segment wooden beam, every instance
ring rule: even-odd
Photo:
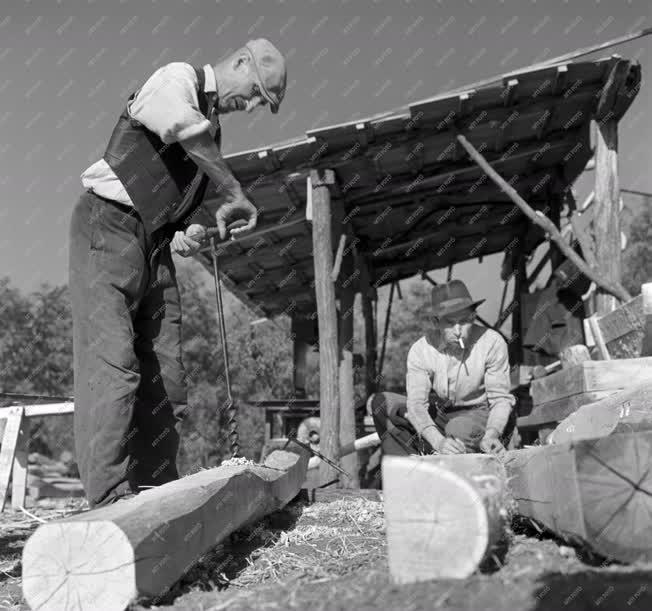
[[[209,550],[239,528],[283,507],[298,493],[306,475],[308,455],[277,451],[269,455],[262,466],[250,465],[223,466],[203,471],[143,492],[132,499],[41,525],[25,544],[22,557],[23,595],[32,609],[121,611],[139,596],[156,597],[162,595]]]
[[[593,224],[596,248],[595,254],[599,272],[610,284],[615,285],[621,283],[621,256],[619,203],[620,195],[618,173],[618,141],[617,122],[611,118],[600,123],[596,123],[596,146],[595,191]],[[596,314],[603,315],[614,310],[617,304],[611,291],[608,295],[604,290],[598,290],[596,297]],[[620,297],[624,302],[630,298],[629,294],[626,298]],[[598,285],[602,289],[606,287]]]
[[[487,161],[468,141],[461,133],[457,138],[468,153],[496,184],[507,194],[529,219],[546,231],[565,256],[571,260],[586,276],[612,295],[624,300],[629,300],[631,297],[619,280],[614,280],[610,278],[605,279],[598,273],[590,268],[586,262],[565,242],[558,229],[542,212],[534,210],[492,167]]]
[[[533,381],[530,390],[534,405],[538,405],[547,402],[572,396],[579,393],[609,390],[614,392],[625,388],[635,381],[641,382],[646,381],[652,382],[652,357],[630,359],[620,359],[605,361],[592,360],[583,362],[579,365],[568,367],[550,375]]]
[[[571,414],[583,405],[595,402],[603,399],[619,391],[618,390],[591,391],[579,393],[564,398],[556,399],[534,406],[530,414],[517,418],[517,425],[519,429],[539,429],[545,425],[553,424],[555,425]]]
[[[382,461],[382,471],[389,567],[392,580],[399,585],[441,578],[464,579],[474,573],[482,563],[490,557],[496,544],[503,538],[509,513],[507,507],[507,479],[504,468],[494,456],[480,454],[457,456],[385,456]]]
[[[562,537],[581,542],[606,558],[626,562],[648,562],[652,560],[652,530],[648,519],[652,512],[652,468],[652,431],[614,434],[603,438],[506,452],[504,462],[517,513],[533,519]]]
[[[312,225],[315,295],[317,307],[319,332],[320,396],[320,450],[329,460],[337,461],[339,454],[340,414],[340,400],[338,366],[338,332],[335,290],[331,277],[333,265],[332,216],[330,187],[335,183],[334,173],[330,170],[321,171],[311,170],[310,177],[312,192]],[[323,483],[336,479],[338,472],[325,462],[320,465],[320,479]]]
[[[549,443],[563,443],[605,437],[614,433],[641,430],[652,429],[652,383],[647,382],[613,394],[606,398],[596,402],[586,404],[560,422],[549,438]]]

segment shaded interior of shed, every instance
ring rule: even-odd
[[[511,201],[466,154],[455,138],[462,133],[529,204],[559,224],[564,192],[573,184],[591,157],[590,121],[605,117],[618,120],[631,104],[640,84],[640,65],[615,56],[603,60],[562,64],[522,70],[501,77],[492,85],[444,94],[410,104],[403,110],[313,130],[291,142],[227,156],[229,165],[260,214],[255,232],[219,246],[219,261],[224,283],[243,303],[262,316],[272,317],[295,309],[315,311],[314,270],[312,251],[310,170],[333,169],[336,180],[331,192],[333,206],[340,211],[332,223],[343,223],[343,229],[368,268],[371,282],[377,287],[426,271],[512,249],[526,255],[544,239]],[[206,196],[207,208],[214,209],[221,201],[211,187]],[[197,257],[211,270],[211,253],[205,248]],[[608,83],[610,94],[605,107],[604,91]],[[208,216],[202,222],[213,224]]]

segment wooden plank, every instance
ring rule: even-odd
[[[334,173],[328,170],[323,173],[312,171],[310,175],[312,188],[313,214],[312,228],[314,261],[315,294],[317,309],[319,334],[320,410],[321,427],[320,436],[320,451],[328,458],[335,461],[339,458],[340,406],[338,351],[338,329],[334,287],[330,276],[333,264],[332,216],[330,186],[334,184]],[[320,466],[320,476],[323,482],[333,481],[337,476],[337,471],[323,461]]]
[[[625,388],[635,380],[639,382],[652,381],[652,357],[630,359],[619,359],[607,361],[588,361],[581,364],[567,368],[540,379],[534,380],[531,385],[531,393],[534,405],[538,405],[559,399],[586,392],[601,391],[615,391]]]
[[[578,394],[548,402],[535,406],[530,414],[517,419],[517,427],[524,429],[533,428],[537,429],[549,423],[558,423],[583,405],[594,402],[609,396],[617,392],[613,391],[603,391],[579,393]]]
[[[592,337],[596,345],[598,354],[601,360],[611,360],[606,344],[599,325],[595,316],[591,316],[588,320],[588,324],[591,330]]]
[[[652,383],[644,383],[629,389],[618,392],[602,400],[586,404],[560,422],[553,432],[549,443],[562,443],[602,437],[618,432],[652,429]]]
[[[9,486],[10,476],[12,471],[17,442],[19,437],[24,415],[24,410],[23,406],[12,406],[8,408],[8,414],[0,451],[0,512],[4,510]]]
[[[642,330],[644,325],[643,302],[643,295],[638,295],[629,301],[623,304],[613,311],[603,316],[599,316],[598,320],[605,342],[608,346],[613,341],[634,330]]]
[[[17,439],[15,453],[12,470],[12,509],[18,509],[25,506],[25,502],[27,480],[30,426],[30,422],[27,417],[23,417]]]
[[[45,404],[27,405],[23,405],[25,417],[38,417],[70,414],[74,413],[74,402],[66,402],[64,403]],[[12,407],[8,407],[0,408],[0,419],[7,418],[11,413]]]
[[[22,559],[23,595],[32,609],[121,611],[138,596],[159,596],[169,589],[201,556],[231,533],[284,506],[298,493],[306,474],[307,453],[298,454],[278,451],[269,455],[263,466],[242,465],[226,466],[205,470],[164,485],[142,492],[134,498],[105,507],[41,525],[25,544]]]
[[[627,562],[649,562],[652,558],[652,523],[649,519],[652,509],[652,470],[649,466],[652,460],[652,430],[629,433],[620,433],[597,439],[506,452],[504,461],[517,513],[535,520],[561,537],[578,540],[606,558]]]
[[[385,456],[382,461],[382,470],[389,570],[393,581],[401,585],[440,578],[467,578],[491,555],[495,545],[503,538],[507,519],[506,500],[507,479],[503,466],[494,456],[480,454],[450,457],[443,456]],[[437,491],[432,494],[424,497],[424,491]]]

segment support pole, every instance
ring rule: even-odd
[[[379,376],[382,376],[386,346],[387,338],[389,330],[389,326],[391,317],[391,312],[393,301],[393,297],[396,284],[394,281],[390,286],[390,290],[384,326],[383,337],[381,349],[380,358],[378,368],[378,372]]]
[[[339,332],[340,351],[339,374],[340,412],[340,441],[341,446],[354,443],[356,436],[353,362],[355,288],[352,282],[345,281],[340,290]],[[350,474],[350,478],[340,478],[341,487],[348,488],[359,488],[360,484],[358,475],[359,463],[357,453],[354,452],[340,458],[341,467]],[[342,265],[342,272],[346,272],[343,277],[349,278],[353,268],[351,257],[345,256]]]
[[[376,378],[376,363],[377,355],[376,344],[375,323],[373,313],[373,306],[371,297],[367,294],[363,292],[362,297],[362,305],[365,328],[365,390],[367,397],[377,391],[378,386]]]
[[[620,197],[617,154],[618,142],[617,121],[610,119],[596,123],[596,151],[594,216],[593,220],[596,249],[596,257],[598,269],[603,277],[611,283],[619,283],[621,279],[621,261],[620,226],[618,206]],[[596,307],[598,316],[606,314],[616,309],[616,300],[612,295],[599,288],[596,295]]]
[[[583,274],[604,290],[624,301],[628,301],[632,298],[620,282],[615,282],[604,278],[600,272],[592,269],[564,240],[559,230],[549,218],[539,211],[535,211],[491,166],[481,153],[460,134],[457,139],[470,156],[481,168],[521,210],[527,217],[537,225],[543,228],[565,256],[573,262]]]
[[[362,307],[365,329],[365,387],[366,397],[377,391],[378,383],[376,371],[377,353],[377,338],[373,304],[376,298],[376,289],[372,286],[368,264],[362,255],[355,249],[356,266],[360,273],[360,288]]]
[[[340,402],[338,367],[338,333],[335,288],[331,278],[333,263],[332,219],[330,186],[335,184],[334,174],[332,170],[319,171],[311,170],[310,174],[312,189],[312,232],[314,273],[319,335],[320,395],[320,451],[328,458],[336,462],[339,456]],[[321,482],[330,482],[338,477],[338,472],[322,460],[319,474]]]
[[[515,256],[517,257],[514,278],[514,302],[515,306],[512,313],[512,321],[511,342],[513,343],[512,354],[516,363],[522,364],[524,359],[523,350],[523,334],[522,305],[523,301],[522,297],[523,293],[528,291],[526,263],[525,253],[523,249],[523,238],[521,238],[521,244],[515,249]]]

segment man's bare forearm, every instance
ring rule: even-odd
[[[179,142],[189,155],[189,156],[208,177],[215,186],[218,193],[222,193],[228,202],[239,199],[243,196],[240,184],[233,175],[217,146],[207,131]]]

